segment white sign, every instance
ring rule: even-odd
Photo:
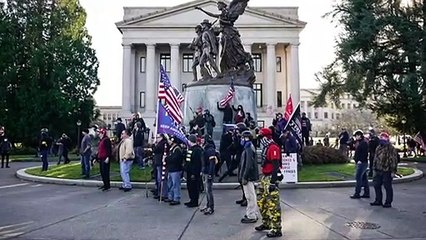
[[[282,153],[282,168],[281,170],[283,175],[283,179],[282,182],[285,183],[297,183],[298,181],[298,172],[297,168],[298,164],[297,159],[297,153],[290,153],[288,157],[286,153]]]

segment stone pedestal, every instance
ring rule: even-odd
[[[223,80],[215,80],[217,81],[199,82],[188,85],[185,91],[184,118],[184,125],[189,127],[189,123],[193,118],[193,113],[191,109],[195,112],[200,106],[203,110],[208,109],[215,118],[216,126],[214,129],[213,137],[216,142],[221,138],[223,123],[223,112],[219,111],[217,107],[217,102],[220,102],[228,93],[230,86],[229,81]],[[257,121],[256,105],[254,91],[250,85],[236,82],[234,85],[236,90],[234,98],[231,100],[230,104],[235,106],[242,105],[246,113],[250,113],[253,118]]]

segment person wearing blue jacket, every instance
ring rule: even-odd
[[[212,139],[209,135],[205,135],[204,140],[205,141],[204,146],[204,164],[203,173],[206,177],[206,193],[207,201],[206,208],[200,210],[206,215],[210,215],[214,213],[214,201],[212,189],[214,179],[215,171],[215,167],[218,161],[216,155],[215,145]]]
[[[298,145],[296,138],[291,134],[289,130],[284,130],[281,140],[282,145],[284,148],[284,150],[287,155],[291,153],[298,153],[299,146]]]

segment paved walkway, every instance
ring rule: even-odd
[[[14,163],[11,169],[0,169],[0,198],[2,205],[0,209],[0,239],[123,239],[208,239],[238,239],[245,240],[266,239],[264,234],[255,232],[252,225],[243,225],[238,222],[244,214],[244,208],[235,205],[234,201],[240,197],[240,190],[215,190],[216,213],[211,216],[204,216],[196,209],[188,209],[183,206],[171,206],[159,203],[151,198],[146,198],[144,190],[135,190],[128,193],[124,193],[116,189],[109,192],[100,192],[96,188],[40,184],[21,181],[13,177],[15,169],[31,166],[35,163]],[[353,188],[305,189],[286,189],[281,191],[284,239],[426,239],[426,229],[424,225],[426,218],[426,191],[425,187],[426,179],[410,183],[394,185],[395,197],[394,208],[388,209],[368,206],[369,200],[351,200],[347,197],[353,192]],[[376,223],[381,228],[370,230],[347,227],[347,224],[355,221]],[[187,193],[183,190],[183,201],[187,200]],[[419,168],[426,171],[426,164],[421,164]]]

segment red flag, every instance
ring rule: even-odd
[[[284,113],[284,118],[286,121],[290,121],[289,120],[293,112],[293,104],[291,95],[290,95],[287,102],[286,106],[285,115]]]

